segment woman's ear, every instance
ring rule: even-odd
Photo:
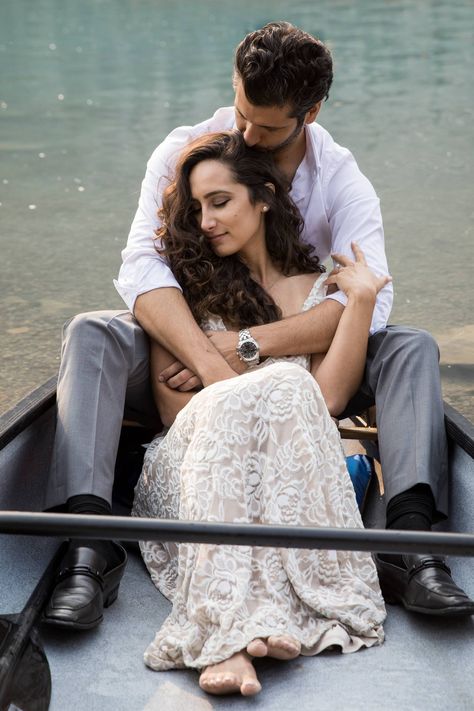
[[[265,187],[269,188],[275,195],[275,193],[276,191],[274,183],[268,182],[266,184],[265,182]]]

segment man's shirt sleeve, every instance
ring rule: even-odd
[[[133,312],[136,299],[139,295],[157,288],[170,287],[181,289],[166,261],[159,255],[155,247],[157,243],[155,231],[161,225],[157,212],[161,206],[163,192],[173,175],[176,159],[182,149],[192,138],[191,127],[181,127],[174,130],[157,148],[149,159],[145,176],[142,185],[137,212],[131,226],[126,247],[122,252],[122,263],[118,278],[114,283],[117,290],[129,308]]]
[[[136,300],[139,295],[158,288],[169,287],[181,289],[166,261],[160,256],[155,248],[155,232],[161,223],[157,215],[162,203],[163,192],[174,176],[176,162],[183,148],[198,136],[206,132],[231,129],[234,124],[234,107],[224,107],[217,110],[212,118],[194,126],[184,126],[174,129],[156,149],[148,162],[145,176],[142,185],[138,208],[130,230],[126,247],[122,252],[122,264],[118,278],[114,283],[117,290],[129,308],[133,312]]]
[[[341,149],[341,154],[323,179],[326,184],[322,187],[325,195],[327,216],[332,237],[330,251],[343,254],[354,260],[350,242],[356,241],[363,251],[368,265],[377,275],[385,275],[389,274],[385,251],[383,226],[379,200],[370,182],[360,171],[351,153],[345,149]],[[386,326],[393,303],[393,288],[391,282],[379,292],[374,311],[370,332],[373,333]],[[345,305],[347,300],[344,294],[338,292],[330,297]]]

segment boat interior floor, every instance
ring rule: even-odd
[[[198,688],[198,673],[190,671],[153,672],[143,663],[143,651],[169,612],[170,604],[155,588],[145,569],[136,546],[129,546],[129,561],[117,601],[105,612],[104,621],[97,629],[86,632],[63,631],[41,626],[40,632],[50,664],[53,682],[51,711],[68,711],[78,706],[89,711],[209,711],[213,709],[290,709],[332,711],[347,708],[368,711],[445,711],[449,709],[471,711],[473,707],[474,618],[436,619],[414,615],[390,605],[385,625],[386,641],[382,646],[345,655],[335,652],[327,652],[312,658],[301,657],[290,662],[263,660],[258,664],[258,672],[263,688],[262,692],[251,700],[240,697],[210,697]],[[16,612],[21,609],[57,545],[56,540],[4,535],[0,539],[0,556],[1,566],[0,597],[2,612]],[[474,570],[460,559],[451,558],[450,562],[457,582],[474,593]]]
[[[400,607],[388,606],[385,626],[386,640],[382,646],[345,655],[330,651],[314,657],[301,657],[289,662],[266,660],[258,661],[258,673],[264,690],[253,698],[209,696],[198,687],[198,674],[192,670],[155,672],[144,666],[143,652],[170,611],[170,604],[154,587],[138,552],[137,545],[129,545],[129,560],[116,602],[105,611],[104,621],[98,628],[85,632],[73,632],[41,626],[40,632],[51,667],[53,688],[50,711],[71,711],[77,708],[94,711],[197,711],[255,709],[266,711],[294,710],[307,711],[448,711],[471,711],[474,707],[474,617],[442,619],[410,614]],[[50,453],[45,443],[52,441],[51,416],[46,415],[0,452],[0,508],[38,510]],[[0,538],[0,610],[2,614],[20,612],[59,543],[55,539],[2,534]],[[474,531],[474,459],[456,445],[450,456],[450,526],[453,531]],[[474,558],[449,558],[455,581],[474,597]],[[365,525],[379,528],[384,516],[383,501],[372,485],[364,515]]]

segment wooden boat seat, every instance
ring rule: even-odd
[[[353,443],[349,446],[345,444],[345,450],[347,454],[366,453],[363,443],[366,441],[376,442],[378,436],[375,415],[375,407],[372,407],[360,414],[339,422],[336,420],[338,426],[338,430],[343,441]],[[383,495],[384,489],[382,473],[380,462],[375,458],[373,458],[375,471],[377,478],[380,495]],[[146,429],[140,422],[123,419],[123,427],[130,428]],[[360,442],[360,446],[354,446],[355,442]]]
[[[345,447],[346,454],[365,453],[364,441],[377,442],[378,434],[376,423],[376,416],[375,407],[371,407],[359,415],[354,416],[349,419],[338,422],[338,430]],[[381,497],[384,493],[384,487],[382,471],[380,462],[377,458],[373,457],[375,473],[377,478],[379,491]],[[360,443],[359,447],[353,445],[354,441]]]

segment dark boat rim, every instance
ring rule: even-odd
[[[12,440],[53,406],[56,401],[56,396],[57,376],[53,376],[44,383],[27,394],[15,405],[4,413],[0,415],[0,450],[6,447]]]
[[[29,393],[10,409],[0,416],[0,450],[6,447],[10,442],[30,425],[38,419],[54,405],[56,400],[56,393],[57,377],[53,376],[40,386]],[[450,405],[444,401],[445,422],[448,438],[466,452],[470,457],[474,459],[474,424]]]
[[[25,430],[53,408],[56,400],[56,378],[53,377],[27,395],[10,410],[0,417],[0,451]],[[51,522],[35,520],[48,515],[35,512],[1,512],[3,532],[21,533],[45,535],[58,535],[50,529]],[[474,457],[474,425],[452,407],[445,403],[445,417],[447,432],[451,443],[455,442],[472,457]],[[195,531],[195,522],[166,522],[160,521],[160,525],[167,523],[173,527],[174,533],[163,531],[157,533],[154,529],[152,539],[158,538],[163,534],[167,539],[175,540],[178,526],[192,523],[192,531],[179,531],[187,542],[193,535],[199,543],[203,536],[211,535],[213,542],[215,536],[230,535],[228,523],[222,531]],[[350,541],[349,549],[369,549],[387,552],[400,549],[401,540],[386,542],[387,531],[374,530],[368,534],[384,538],[376,541]],[[467,541],[439,541],[440,545],[454,545],[452,553],[473,556],[474,536],[470,535]],[[139,535],[121,530],[105,532],[95,531],[94,537],[109,538],[114,532],[120,538],[132,540],[149,538],[141,530]],[[423,552],[432,551],[433,541],[430,537],[430,541],[404,541],[403,547],[404,552],[419,550]],[[257,536],[251,545],[274,545],[276,540],[266,541],[260,540],[265,532],[261,530],[256,531],[238,530],[237,539]],[[294,535],[289,536],[288,531],[270,530],[276,527],[269,526],[266,531],[278,536],[278,546],[289,545],[294,548]],[[337,536],[349,534],[353,535],[353,531],[342,531],[329,529],[324,533]],[[117,518],[118,525],[136,526],[138,521],[125,521],[121,518]],[[347,547],[347,542],[332,540],[330,547]],[[311,544],[305,539],[303,547],[314,547],[316,540]],[[318,537],[318,547],[328,547],[328,540],[321,544]],[[55,514],[54,526],[58,524],[58,514]],[[76,525],[77,521],[71,522],[67,520],[66,525]],[[156,521],[152,520],[147,523],[156,527]],[[320,535],[321,531],[305,532]],[[20,520],[7,520],[9,516]],[[108,520],[105,524],[109,525],[115,522]],[[137,525],[145,525],[147,521],[143,521]],[[102,516],[98,524],[103,525]],[[364,528],[363,536],[368,532]],[[455,534],[443,534],[451,537]],[[33,517],[31,522],[27,516]]]

